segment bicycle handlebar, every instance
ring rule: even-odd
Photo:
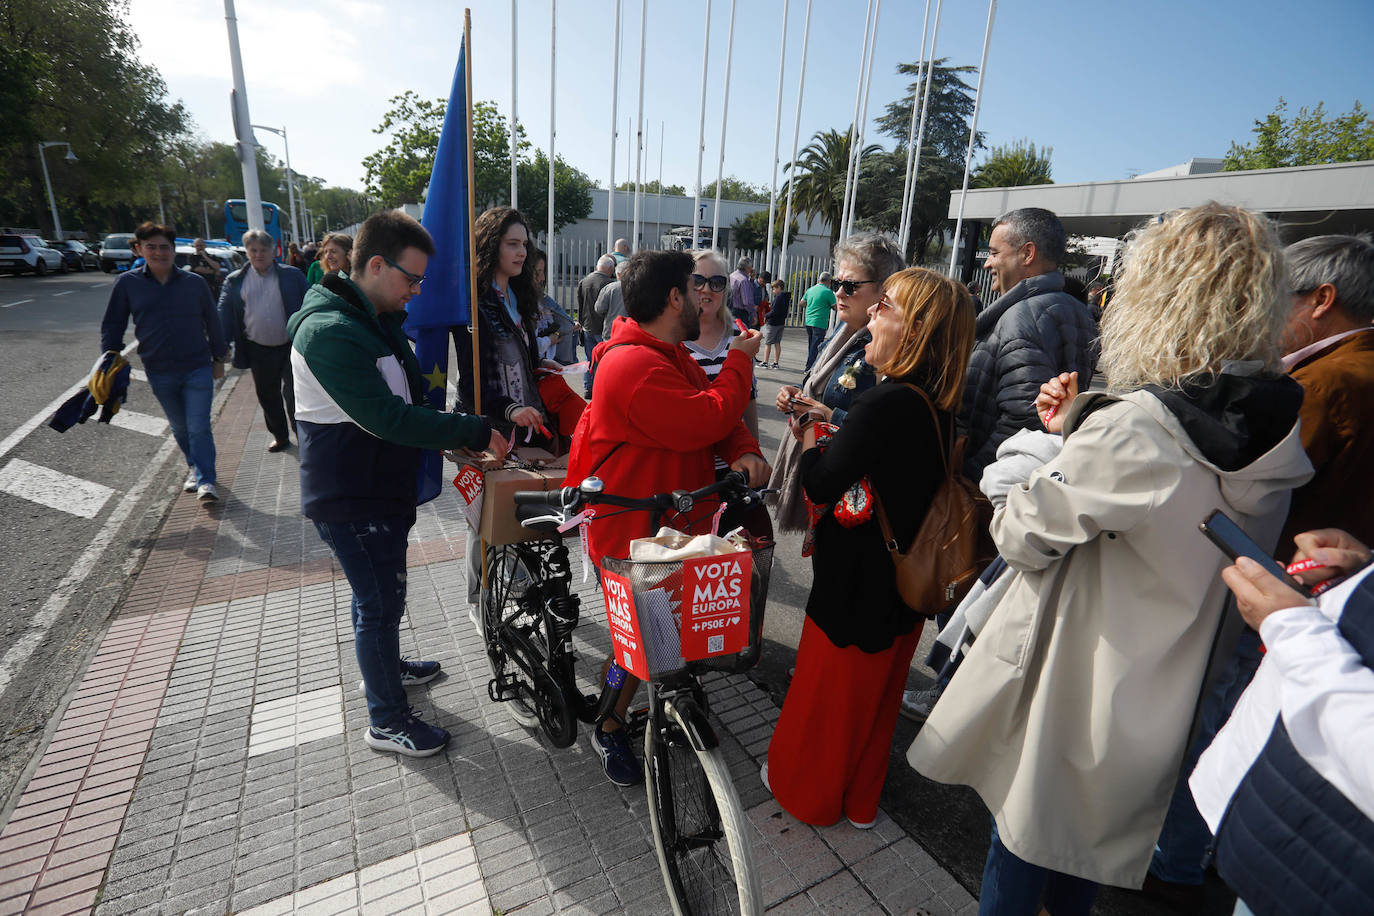
[[[594,477],[587,478],[580,486],[546,491],[517,491],[512,495],[516,506],[544,506],[574,512],[585,506],[603,504],[631,510],[688,512],[697,501],[709,496],[728,492],[728,498],[747,505],[761,500],[761,492],[749,486],[744,471],[730,471],[720,480],[693,491],[679,490],[643,498],[620,497],[603,492],[601,479]]]

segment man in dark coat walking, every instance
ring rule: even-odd
[[[994,223],[985,268],[993,274],[993,289],[1000,297],[978,315],[976,329],[977,340],[970,362],[959,426],[969,435],[964,470],[972,480],[980,479],[984,467],[995,459],[998,445],[1018,430],[1041,428],[1033,403],[1042,383],[1061,373],[1078,372],[1079,391],[1088,389],[1097,358],[1097,328],[1086,305],[1064,291],[1064,275],[1058,270],[1066,249],[1066,234],[1054,213],[1040,208],[1025,208],[1008,212]]]

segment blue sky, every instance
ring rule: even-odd
[[[1331,113],[1348,111],[1357,99],[1374,107],[1374,1],[1314,0],[1301,4],[1234,0],[1107,3],[1082,0],[1001,0],[995,20],[979,124],[993,145],[1025,137],[1053,148],[1053,177],[1059,182],[1114,179],[1179,163],[1195,156],[1223,156],[1232,140],[1248,141],[1252,124],[1284,97],[1293,109],[1323,101]],[[384,144],[373,132],[391,97],[410,88],[426,96],[447,96],[462,28],[462,3],[419,0],[401,6],[370,0],[332,0],[325,4],[282,4],[268,0],[236,0],[253,122],[288,126],[294,168],[334,184],[362,187],[361,159]],[[659,177],[659,129],[663,129],[663,180],[693,187],[706,1],[649,1],[644,89],[646,179]],[[613,0],[562,0],[557,9],[557,153],[604,185],[609,175]],[[173,96],[183,99],[206,138],[232,141],[227,101],[230,82],[222,0],[182,0],[172,17],[160,0],[132,0],[130,17],[145,60],[161,69]],[[770,181],[783,0],[737,0],[724,172],[765,186]],[[815,0],[801,118],[801,146],[819,129],[846,129],[853,114],[866,7],[864,0]],[[550,0],[518,0],[518,113],[534,145],[548,147]],[[882,0],[868,120],[906,89],[895,64],[919,58],[924,0]],[[477,0],[473,5],[474,95],[509,111],[511,88],[510,0]],[[730,0],[712,0],[704,183],[714,179],[719,151]],[[937,52],[955,63],[978,65],[988,4],[974,0],[945,0]],[[624,3],[616,179],[627,178],[626,130],[638,106],[640,2]],[[789,159],[806,0],[789,0],[780,161]],[[279,139],[261,131],[257,139],[280,157]]]

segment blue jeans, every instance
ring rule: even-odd
[[[979,902],[979,916],[1035,916],[1043,908],[1053,916],[1088,916],[1099,888],[1096,883],[1028,863],[1013,854],[1002,844],[994,822],[982,883]]]
[[[147,372],[148,381],[167,418],[176,442],[194,471],[200,484],[216,484],[216,455],[211,426],[210,411],[214,392],[212,368],[208,365],[185,373],[161,373]]]
[[[364,683],[370,721],[373,726],[384,726],[409,709],[400,677],[399,625],[405,610],[406,594],[406,557],[407,537],[416,517],[412,514],[355,522],[314,522],[316,529],[341,567],[353,591],[351,607],[357,660]]]
[[[808,342],[808,352],[805,370],[809,371],[820,351],[823,342],[828,332],[828,328],[808,325],[806,327]]]
[[[1213,835],[1198,811],[1187,781],[1200,756],[1226,722],[1242,694],[1253,678],[1262,658],[1259,635],[1248,627],[1242,634],[1228,663],[1210,687],[1202,702],[1198,734],[1186,754],[1149,869],[1156,877],[1171,883],[1201,885],[1205,882],[1204,861]]]

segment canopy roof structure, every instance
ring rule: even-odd
[[[1281,223],[1285,243],[1317,234],[1374,231],[1374,160],[1326,165],[1246,171],[1219,171],[1200,174],[1145,176],[1124,180],[968,190],[964,213],[965,221],[991,222],[1007,211],[1024,207],[1041,207],[1057,213],[1069,235],[1120,237],[1149,218],[1167,210],[1195,206],[1213,200],[1266,213]],[[949,218],[957,217],[961,193],[954,189],[950,194]]]

